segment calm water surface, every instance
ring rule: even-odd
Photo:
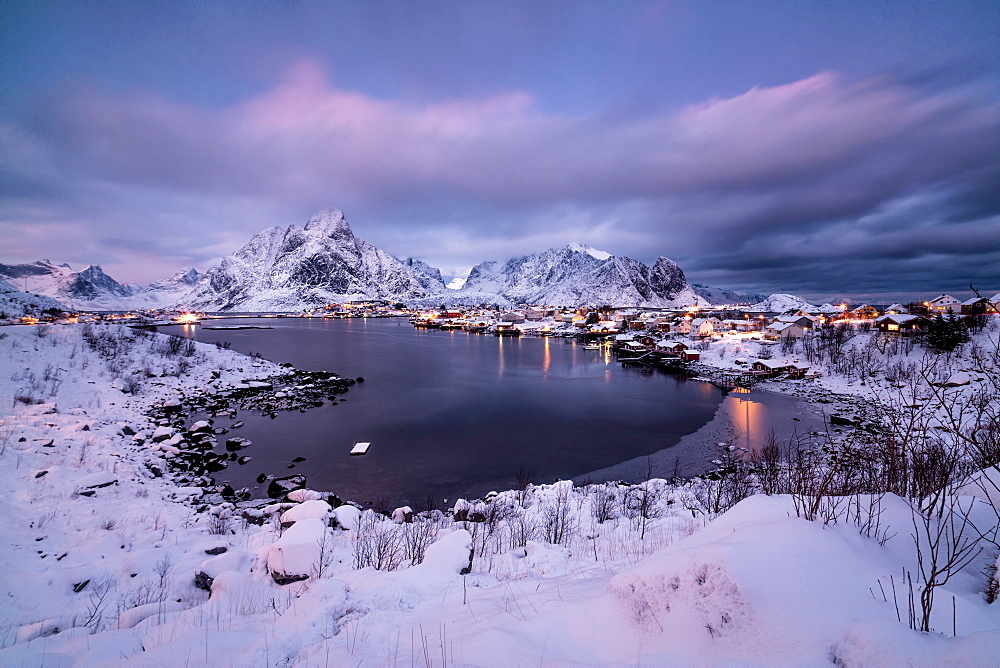
[[[230,341],[233,349],[309,370],[325,370],[367,379],[342,396],[347,400],[307,411],[279,413],[275,420],[244,411],[237,417],[247,424],[232,434],[250,438],[254,444],[244,451],[253,460],[218,474],[219,479],[260,491],[254,480],[259,473],[305,473],[310,485],[363,503],[381,500],[423,506],[430,498],[439,505],[458,496],[478,497],[492,489],[507,489],[515,484],[519,467],[529,470],[537,483],[575,477],[669,448],[711,421],[724,397],[722,391],[708,383],[689,381],[675,375],[622,367],[606,352],[584,350],[582,345],[565,339],[500,337],[414,328],[403,319],[282,319],[205,321],[207,325],[256,324],[273,329],[211,330],[193,326],[162,328],[207,342]],[[352,458],[347,453],[355,441],[372,441],[368,455]],[[292,458],[307,458],[290,469]]]

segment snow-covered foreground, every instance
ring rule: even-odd
[[[326,494],[301,489],[272,504],[226,504],[156,473],[171,447],[154,446],[147,410],[197,390],[222,392],[229,385],[286,371],[268,363],[200,344],[176,350],[162,337],[109,328],[125,339],[107,359],[84,340],[82,327],[6,327],[0,330],[0,407],[0,512],[4,528],[0,664],[14,666],[111,665],[541,665],[758,663],[763,664],[990,664],[1000,658],[1000,604],[986,602],[996,550],[988,543],[936,590],[929,634],[910,629],[911,596],[920,599],[921,578],[914,536],[922,536],[909,502],[893,494],[825,505],[813,522],[803,518],[802,495],[749,496],[718,516],[712,512],[724,491],[709,480],[674,486],[656,479],[633,487],[610,484],[575,488],[568,482],[502,492],[477,503],[458,502],[452,514],[396,512],[391,519],[344,504]],[[994,507],[969,495],[961,499],[971,523],[981,530],[996,521]]]

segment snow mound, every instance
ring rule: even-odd
[[[762,312],[777,312],[779,313],[791,310],[800,310],[813,311],[817,309],[816,306],[794,295],[781,293],[777,293],[771,295],[766,299],[746,309],[747,311]]]

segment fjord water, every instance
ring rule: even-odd
[[[607,352],[584,350],[581,343],[559,338],[506,338],[455,331],[415,329],[403,319],[321,319],[271,318],[205,321],[204,325],[259,325],[272,329],[214,330],[192,326],[163,328],[205,342],[230,342],[233,349],[307,370],[332,371],[349,378],[364,377],[338,402],[304,412],[283,412],[273,419],[242,410],[238,416],[246,425],[234,433],[254,441],[243,453],[253,457],[245,466],[233,465],[216,477],[261,492],[254,479],[260,473],[306,475],[311,488],[331,491],[361,503],[385,501],[420,506],[462,496],[475,498],[493,489],[514,487],[519,467],[529,472],[536,483],[575,477],[666,449],[712,420],[724,393],[709,383],[688,381],[680,376],[623,367]],[[373,443],[367,455],[353,458],[347,454],[356,440]],[[296,456],[307,459],[289,468]]]

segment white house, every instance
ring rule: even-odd
[[[773,340],[788,338],[802,338],[805,334],[805,330],[801,325],[794,322],[784,322],[776,321],[765,327],[763,331],[765,338]]]
[[[952,295],[942,294],[926,303],[930,314],[950,313],[958,313],[961,309],[961,302]]]

